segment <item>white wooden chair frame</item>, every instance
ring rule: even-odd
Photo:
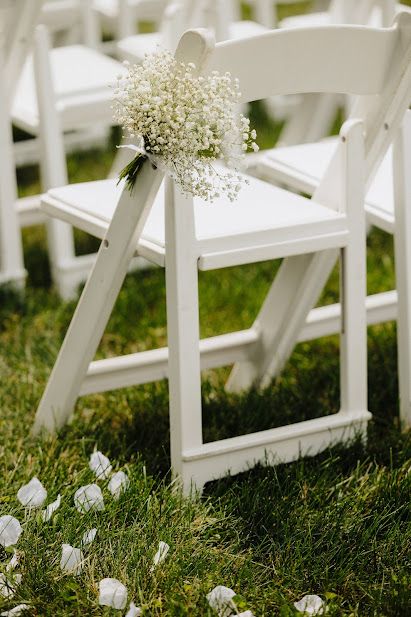
[[[64,131],[76,129],[81,131],[92,126],[93,130],[112,125],[113,119],[109,101],[109,78],[107,78],[107,102],[98,101],[91,97],[81,97],[77,100],[71,99],[70,115],[65,113],[65,126],[62,120],[56,99],[50,63],[51,42],[46,26],[40,25],[36,27],[33,60],[39,119],[38,128],[38,148],[40,159],[42,186],[45,190],[68,182]],[[79,284],[85,281],[95,259],[95,254],[76,256],[72,229],[67,224],[54,220],[47,220],[48,230],[48,248],[53,279],[62,298],[69,299],[76,297]],[[18,209],[21,226],[44,223],[46,219],[40,209],[40,196],[34,196],[20,201]],[[81,6],[82,14],[86,13],[86,6]],[[118,72],[122,71],[122,66],[118,64]]]
[[[309,237],[287,236],[250,240],[248,246],[238,246],[233,238],[202,241],[195,240],[192,200],[183,198],[171,181],[167,181],[165,216],[168,347],[91,363],[120,289],[162,179],[162,174],[145,163],[133,196],[124,189],[99,251],[97,261],[83,292],[37,412],[33,431],[59,429],[69,418],[79,395],[142,383],[169,376],[172,467],[188,493],[193,483],[198,487],[230,470],[233,474],[271,454],[278,461],[290,461],[301,455],[313,455],[336,441],[365,433],[368,418],[367,401],[365,297],[366,293],[364,187],[385,152],[405,110],[411,84],[411,65],[401,57],[411,53],[410,23],[402,15],[395,28],[379,30],[345,26],[292,32],[277,31],[242,41],[226,42],[214,47],[206,33],[195,31],[185,33],[177,50],[178,58],[194,61],[203,70],[230,70],[240,78],[243,102],[278,94],[299,92],[341,90],[361,95],[354,118],[343,126],[339,148],[313,198],[318,203],[342,214],[345,222],[339,233],[314,233]],[[322,289],[338,252],[342,252],[341,300],[344,321],[341,333],[341,411],[334,415],[206,444],[202,440],[200,369],[236,363],[227,387],[238,390],[257,383],[265,383],[283,364],[303,327],[307,315]],[[248,330],[199,341],[198,290],[198,271],[284,257],[284,261],[254,325]],[[281,62],[285,52],[296,47],[306,51],[297,75]],[[52,197],[44,199],[45,208],[60,216],[65,216]],[[375,60],[375,70],[356,62],[360,49],[363,58]],[[385,84],[391,58],[397,58],[398,69]],[[305,60],[322,69],[315,73],[304,66]],[[321,63],[326,45],[329,70]],[[259,63],[260,71],[252,71],[253,59]],[[273,61],[264,65],[258,60],[265,56]],[[345,70],[335,71],[335,65],[343,63]],[[389,130],[383,127],[384,120],[389,120]],[[348,41],[351,57],[346,54]]]
[[[383,210],[366,201],[365,206],[368,223],[394,236],[395,263],[396,269],[396,290],[381,292],[367,297],[366,302],[368,326],[397,319],[398,374],[399,382],[400,416],[404,428],[411,426],[411,255],[411,190],[409,169],[411,168],[411,111],[407,110],[403,123],[394,142],[393,165],[393,186],[387,189],[394,191],[394,213]],[[297,165],[294,170],[290,164],[281,165],[281,152],[293,153],[293,147],[278,150],[278,159],[272,160],[264,153],[259,162],[254,162],[253,171],[256,175],[309,194],[315,190],[316,183],[315,178],[307,176]],[[309,314],[302,336],[305,341],[313,336],[326,336],[337,333],[340,327],[340,308],[339,303],[313,309]],[[314,150],[310,155],[315,156],[316,144],[306,144],[306,155],[310,156],[309,150],[313,146]]]
[[[14,2],[5,2],[1,9],[6,12],[1,16],[4,23],[0,23],[0,163],[2,172],[0,182],[0,284],[11,283],[20,289],[24,284],[26,273],[23,262],[23,252],[18,213],[18,209],[23,204],[27,204],[27,200],[18,200],[13,153],[13,144],[11,131],[10,110],[10,102],[13,96],[16,83],[16,78],[19,74],[32,41],[35,24],[41,8],[42,0],[14,0]],[[6,18],[9,10],[9,19]]]

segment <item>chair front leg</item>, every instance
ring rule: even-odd
[[[198,260],[194,253],[194,224],[191,200],[184,198],[175,188],[171,180],[167,180],[166,215],[166,272],[167,322],[169,357],[169,393],[171,461],[173,473],[180,478],[184,492],[188,495],[194,486],[201,489],[201,484],[187,472],[184,462],[184,451],[201,446],[202,437],[201,383],[199,337],[198,268]]]

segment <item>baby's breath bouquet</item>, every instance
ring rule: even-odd
[[[189,194],[211,201],[223,194],[233,201],[241,187],[242,177],[239,172],[247,149],[257,151],[255,130],[250,130],[250,121],[237,111],[239,96],[239,82],[228,73],[222,75],[215,71],[206,76],[197,76],[195,64],[178,62],[170,52],[160,51],[146,57],[142,65],[128,66],[128,76],[119,81],[115,94],[115,118],[137,145],[131,146],[136,152],[136,157],[120,172],[120,179],[124,179],[128,187],[132,189],[143,162],[149,158],[153,165],[164,169],[176,182],[184,194]]]

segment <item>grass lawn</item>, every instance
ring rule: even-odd
[[[307,593],[319,594],[327,603],[328,615],[383,616],[409,615],[411,603],[411,433],[399,432],[395,324],[390,323],[369,328],[369,407],[373,414],[367,446],[355,442],[349,448],[336,447],[314,458],[285,465],[259,467],[235,477],[208,484],[202,499],[186,500],[170,486],[168,441],[169,437],[167,382],[85,397],[79,400],[73,422],[55,438],[31,439],[29,433],[36,408],[76,303],[61,302],[50,285],[44,229],[34,228],[24,231],[28,284],[24,299],[7,289],[0,289],[0,462],[0,515],[12,514],[22,522],[23,532],[16,549],[20,552],[22,581],[12,600],[0,600],[0,612],[24,602],[32,606],[28,614],[42,617],[125,614],[98,605],[98,580],[115,576],[127,586],[130,598],[149,616],[214,616],[204,596],[218,584],[229,586],[242,596],[241,610],[251,609],[256,617],[295,616],[293,603]],[[204,410],[203,429],[206,442],[337,412],[339,405],[338,337],[298,345],[283,375],[262,392],[252,391],[242,396],[227,395],[222,386],[230,368],[204,373],[203,388]],[[98,357],[134,352],[166,344],[164,272],[157,268],[128,275],[99,349]],[[201,334],[207,336],[250,326],[279,264],[273,262],[200,274]],[[131,481],[130,489],[115,502],[101,480],[106,506],[105,512],[81,514],[73,507],[73,495],[80,486],[95,481],[87,461],[95,447],[106,453],[115,468],[127,471]],[[394,287],[392,238],[372,229],[368,242],[369,293]],[[26,513],[15,497],[18,489],[36,474],[47,488],[51,502],[60,492],[63,503],[50,522],[44,524],[36,513]],[[69,157],[71,181],[102,178],[109,167],[114,148]],[[94,526],[98,529],[96,540],[86,549],[84,571],[77,577],[64,575],[59,568],[62,542],[78,546],[83,533]],[[257,106],[251,114],[267,146],[275,141],[279,128],[269,126]],[[38,191],[37,168],[21,170],[18,177],[22,194]],[[166,559],[151,573],[152,559],[161,539],[171,546]],[[334,272],[320,302],[338,300],[338,273]],[[80,253],[96,246],[94,241],[79,233],[76,240]],[[0,572],[4,572],[11,551],[0,548]]]

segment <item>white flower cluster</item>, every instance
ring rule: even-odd
[[[142,160],[147,157],[156,165],[166,170],[177,183],[184,194],[191,194],[210,202],[224,193],[231,201],[235,199],[244,178],[239,173],[247,149],[257,151],[256,132],[250,129],[250,121],[237,111],[239,96],[239,82],[228,73],[222,75],[215,71],[205,76],[198,75],[194,64],[177,62],[171,53],[162,50],[146,57],[142,65],[129,66],[127,78],[119,81],[115,94],[115,118],[123,127],[128,136],[136,139],[141,149],[134,162],[125,168],[121,174],[132,188]],[[214,164],[218,161],[224,165]]]

